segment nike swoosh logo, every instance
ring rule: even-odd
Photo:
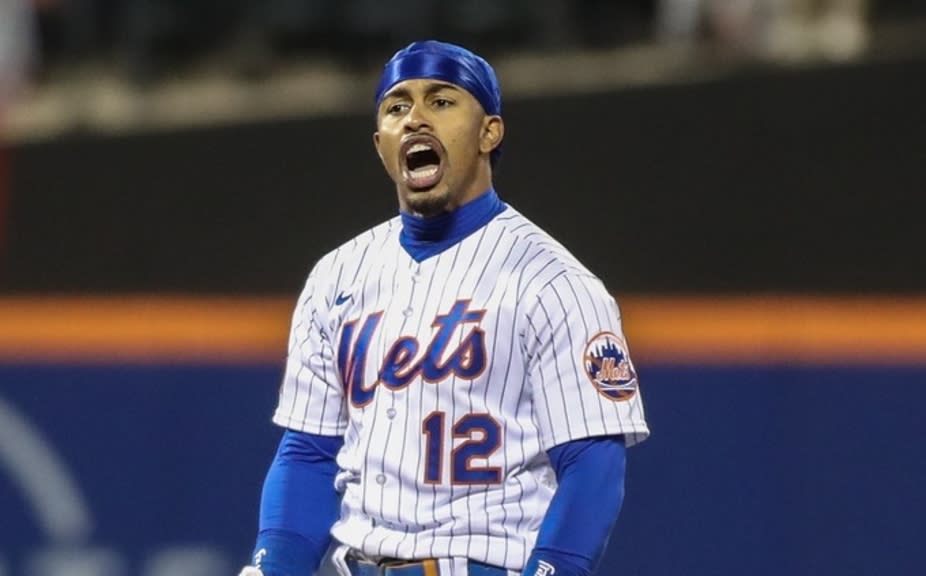
[[[335,305],[338,306],[342,305],[351,299],[352,295],[341,292],[336,298],[335,301]]]

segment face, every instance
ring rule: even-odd
[[[491,184],[491,168],[489,153],[501,143],[504,128],[500,116],[488,116],[474,96],[460,87],[441,81],[425,79],[413,79],[398,83],[385,94],[377,112],[377,130],[374,134],[374,144],[387,172],[396,185],[400,207],[405,211],[424,216],[431,216],[455,209],[485,192]]]

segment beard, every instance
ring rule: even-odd
[[[435,216],[447,212],[449,209],[450,194],[448,189],[439,185],[431,190],[423,191],[415,191],[407,192],[405,198],[405,202],[407,210],[415,214],[426,217]]]

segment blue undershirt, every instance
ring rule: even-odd
[[[286,430],[265,480],[261,500],[258,537],[251,563],[260,567],[265,576],[298,576],[314,574],[331,542],[330,529],[339,516],[340,498],[334,487],[334,478],[338,470],[335,458],[343,443],[343,437],[316,435]]]
[[[535,547],[522,572],[522,576],[535,576],[542,561],[554,566],[556,576],[588,576],[593,573],[602,556],[623,501],[626,458],[624,436],[602,436],[575,440],[553,447],[547,452],[557,477],[558,486],[541,526]],[[540,574],[547,574],[549,570],[540,570]]]
[[[406,212],[400,214],[403,225],[399,239],[401,245],[414,260],[420,262],[453,246],[482,227],[506,209],[507,205],[501,201],[492,187],[475,199],[450,212],[430,217],[417,216]]]

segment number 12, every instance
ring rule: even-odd
[[[501,446],[501,425],[487,413],[466,414],[454,424],[452,430],[453,438],[466,438],[464,442],[451,451],[450,484],[492,484],[501,482],[501,467],[473,466],[470,461],[475,458],[486,459]],[[443,479],[443,459],[445,424],[446,414],[442,411],[433,411],[422,421],[422,431],[425,436],[425,457],[424,482],[428,484],[441,484]]]

